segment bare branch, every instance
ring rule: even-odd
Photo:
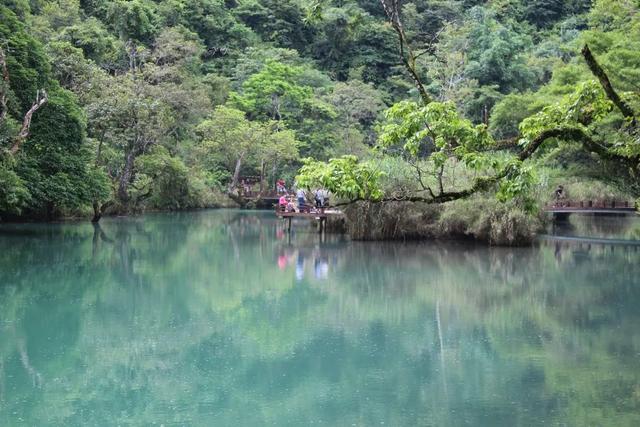
[[[13,156],[17,153],[21,146],[24,142],[28,138],[33,114],[48,102],[48,95],[44,89],[37,91],[36,101],[26,113],[24,117],[22,126],[20,131],[16,137],[12,146],[9,151]]]
[[[400,18],[400,7],[399,0],[380,0],[384,10],[392,27],[398,35],[399,41],[399,47],[401,59],[406,69],[410,75],[425,106],[433,101],[427,92],[420,78],[416,68],[416,56],[410,46]]]
[[[420,185],[422,189],[422,191],[428,191],[431,197],[435,197],[435,195],[433,191],[430,186],[426,185],[423,180],[423,172],[417,162],[414,162],[408,159],[408,163],[412,166],[413,166],[416,171],[418,182]]]

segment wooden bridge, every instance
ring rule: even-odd
[[[626,201],[619,201],[613,200],[609,201],[603,200],[589,200],[583,201],[561,200],[553,204],[545,206],[543,210],[556,216],[567,216],[572,213],[591,214],[601,214],[605,215],[616,214],[631,214],[636,212],[634,202]]]
[[[303,219],[318,222],[318,232],[326,231],[326,222],[329,217],[339,217],[343,215],[343,213],[337,210],[326,208],[327,209],[322,208],[317,210],[301,212],[290,211],[286,211],[276,206],[276,216],[284,220],[288,220],[287,230],[291,232],[292,222],[293,219]]]
[[[261,208],[271,208],[278,203],[279,198],[282,194],[279,194],[275,191],[264,191],[266,192],[253,191],[243,192],[241,196],[244,203],[245,204],[250,202],[254,203],[256,207]]]

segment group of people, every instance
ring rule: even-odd
[[[286,186],[285,185],[285,181],[282,179],[278,179],[276,182],[276,186],[277,194],[286,194],[287,192]]]
[[[288,212],[307,212],[311,211],[312,206],[307,203],[307,193],[301,188],[297,188],[295,195],[285,193],[280,196],[278,205],[281,210]],[[313,193],[315,205],[315,209],[323,209],[327,206],[329,197],[328,191],[324,189],[316,189]]]

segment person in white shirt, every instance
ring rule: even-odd
[[[306,202],[306,195],[303,189],[302,188],[298,188],[296,192],[296,194],[298,201],[298,207],[299,211],[301,211],[305,208]]]

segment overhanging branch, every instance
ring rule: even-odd
[[[597,77],[607,96],[621,112],[625,117],[630,119],[634,122],[636,121],[635,114],[633,110],[619,95],[613,87],[605,71],[597,61],[593,55],[588,45],[585,44],[581,52],[591,72]]]
[[[610,160],[623,161],[627,163],[637,163],[640,159],[636,158],[632,159],[617,155],[611,152],[605,147],[596,142],[580,128],[568,127],[563,127],[546,130],[540,133],[536,138],[531,141],[525,149],[518,154],[517,159],[520,161],[525,161],[531,157],[542,145],[547,140],[553,138],[558,138],[567,141],[573,141],[581,143],[588,151],[596,153],[601,157]],[[502,179],[506,177],[511,168],[508,164],[495,174],[491,176],[484,176],[475,179],[473,185],[466,189],[460,191],[444,192],[428,197],[417,196],[407,197],[389,197],[378,200],[367,200],[374,203],[387,202],[401,202],[424,203],[430,204],[439,203],[443,203],[466,198],[471,196],[476,193],[488,190]],[[360,197],[338,205],[347,205],[359,201],[368,201]]]

